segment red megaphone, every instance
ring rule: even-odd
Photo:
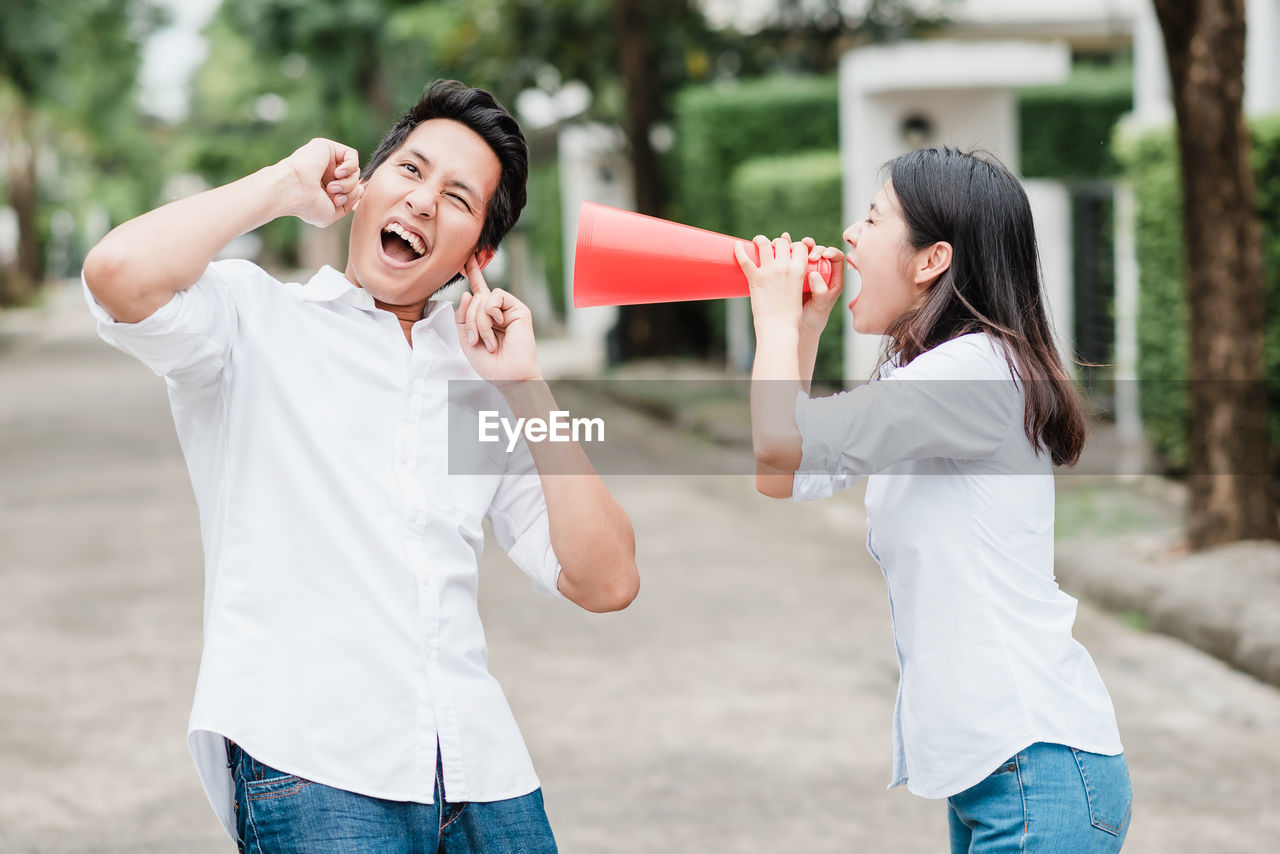
[[[740,297],[749,295],[748,284],[733,251],[736,243],[745,242],[749,257],[759,264],[759,252],[754,243],[718,233],[591,202],[584,202],[580,212],[574,264],[573,303],[575,307],[637,304]],[[830,282],[831,262],[824,258],[809,264],[809,271],[818,271],[825,281]]]

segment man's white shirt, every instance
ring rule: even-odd
[[[232,784],[222,738],[229,738],[265,764],[320,783],[379,798],[432,803],[438,740],[449,801],[491,801],[528,794],[540,785],[501,687],[487,671],[486,644],[477,608],[477,562],[485,540],[481,522],[488,516],[495,538],[543,595],[556,596],[559,565],[551,546],[545,501],[527,448],[511,456],[501,474],[448,474],[449,380],[479,381],[461,349],[450,304],[433,301],[413,328],[411,349],[398,320],[333,268],[323,268],[305,285],[279,282],[248,261],[218,261],[193,285],[139,324],[115,323],[85,289],[102,337],[164,377],[199,509],[205,556],[204,645],[189,728],[189,745],[213,807],[233,838]]]

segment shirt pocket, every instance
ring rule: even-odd
[[[427,499],[435,511],[458,518],[461,522],[478,524],[487,516],[497,488],[498,478],[494,476],[462,474],[441,474],[425,478],[424,488]]]
[[[290,797],[299,793],[307,787],[313,785],[312,781],[290,774],[275,772],[279,776],[268,776],[263,779],[246,781],[245,786],[245,797],[248,802],[257,802],[277,800]]]

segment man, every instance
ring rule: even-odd
[[[189,744],[215,811],[245,852],[539,852],[555,850],[532,764],[501,690],[489,673],[476,600],[477,566],[486,515],[498,541],[541,591],[598,612],[625,608],[639,591],[631,524],[576,445],[534,445],[503,461],[500,476],[448,474],[449,380],[486,380],[499,389],[514,417],[546,417],[556,406],[539,372],[529,310],[508,293],[489,289],[481,273],[526,200],[527,150],[517,123],[487,92],[440,80],[388,133],[361,176],[356,151],[336,142],[314,139],[283,160],[229,184],[162,207],[116,227],[87,257],[83,277],[102,337],[163,375],[198,502],[206,562],[205,643],[189,730]],[[212,261],[232,239],[277,217],[292,215],[323,228],[354,210],[345,274],[325,266],[305,285],[280,283],[247,261]],[[430,297],[462,274],[471,282],[456,314]]]

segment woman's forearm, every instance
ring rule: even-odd
[[[799,335],[798,344],[798,357],[799,377],[801,389],[806,393],[810,392],[815,368],[820,336],[820,332],[815,333],[802,328]]]
[[[795,471],[799,466],[801,455],[801,439],[794,415],[796,394],[803,388],[799,357],[800,339],[798,329],[781,326],[758,326],[756,354],[753,368],[750,401],[752,425],[753,449],[758,462],[770,469],[781,472]]]

